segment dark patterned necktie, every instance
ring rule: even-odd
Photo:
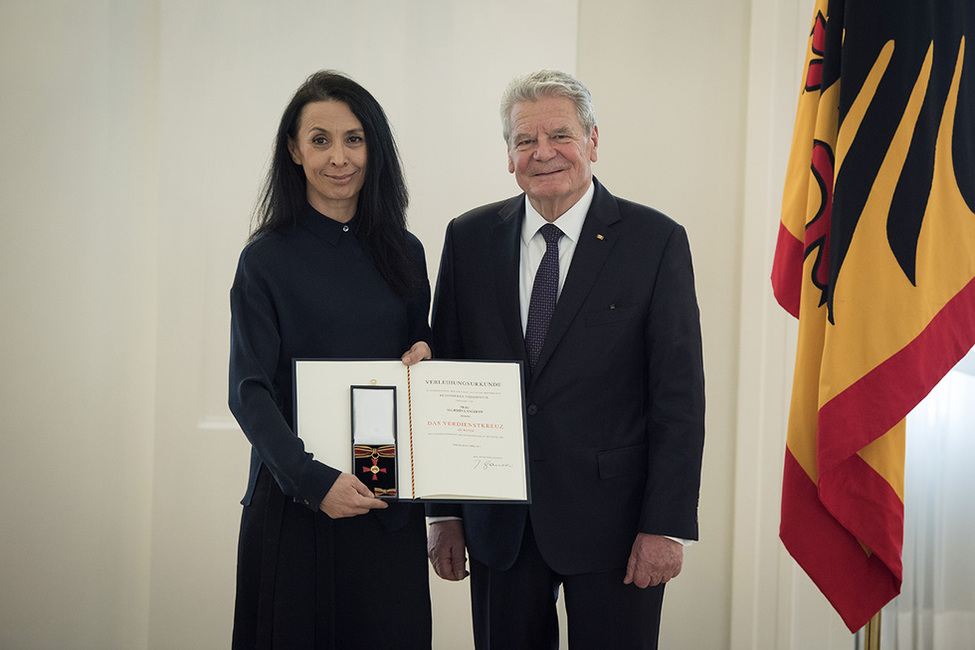
[[[554,224],[549,223],[542,226],[540,231],[546,243],[546,249],[535,275],[529,306],[525,340],[530,369],[534,368],[545,338],[557,300],[559,275],[559,239],[565,234]]]

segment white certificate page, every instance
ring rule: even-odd
[[[411,390],[414,407],[413,444],[416,454],[414,465],[417,496],[430,499],[498,499],[522,501],[527,499],[525,432],[520,365],[500,362],[436,362],[416,365],[411,378]]]
[[[352,386],[395,387],[396,462],[399,499],[448,501],[493,500],[527,502],[529,498],[522,370],[518,362],[425,360],[408,368],[398,360],[295,360],[296,429],[306,448],[316,459],[342,471],[352,473]]]

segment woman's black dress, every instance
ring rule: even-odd
[[[372,648],[430,648],[431,618],[422,506],[394,503],[386,510],[334,521],[317,508],[339,473],[324,459],[313,459],[293,432],[293,358],[398,358],[417,340],[431,340],[427,319],[430,297],[422,245],[410,234],[411,252],[425,287],[415,300],[404,301],[388,286],[357,239],[355,218],[345,226],[309,208],[292,231],[264,234],[247,245],[241,254],[231,295],[230,407],[252,446],[250,477],[244,498],[238,553],[237,593],[233,648]]]

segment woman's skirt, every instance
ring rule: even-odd
[[[414,504],[391,504],[389,509],[355,517],[333,520],[321,512],[315,512],[284,495],[265,467],[261,468],[251,505],[243,507],[238,552],[237,587],[233,642],[233,649],[368,649],[427,650],[431,647],[432,628],[426,552],[426,531],[422,506]]]

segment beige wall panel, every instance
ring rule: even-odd
[[[137,648],[145,645],[148,616],[150,516],[154,395],[155,262],[154,95],[154,12],[147,2],[0,2],[0,305],[0,586],[0,648]]]
[[[686,550],[684,572],[667,586],[660,643],[667,648],[724,648],[730,626],[729,594],[731,589],[732,529],[737,357],[736,343],[739,335],[742,204],[742,165],[746,101],[747,9],[741,2],[690,0],[681,3],[639,0],[606,3],[594,0],[581,2],[579,71],[593,92],[600,129],[600,159],[594,171],[612,192],[660,209],[687,227],[694,261],[704,340],[707,401],[707,432],[700,512],[701,542]]]

